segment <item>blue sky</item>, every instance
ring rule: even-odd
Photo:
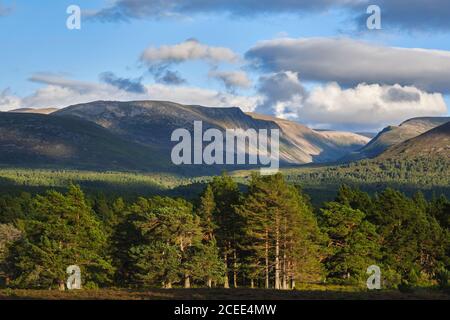
[[[347,6],[336,0],[336,6],[309,7],[306,0],[299,1],[299,5],[291,9],[289,1],[280,1],[280,7],[247,9],[243,6],[233,5],[233,1],[218,1],[217,8],[200,0],[192,0],[189,7],[176,0],[168,0],[170,7],[158,8],[158,1],[46,0],[0,0],[0,37],[2,45],[0,52],[0,109],[6,110],[18,107],[61,107],[98,98],[111,97],[118,100],[139,99],[167,99],[182,103],[203,104],[210,106],[240,106],[246,111],[257,111],[284,117],[318,127],[355,130],[364,129],[375,130],[388,124],[395,124],[412,116],[448,114],[450,83],[448,90],[445,85],[450,65],[450,28],[447,24],[450,3],[437,0],[438,9],[429,8],[433,1],[423,1],[424,9],[417,11],[439,18],[442,23],[427,24],[427,18],[404,18],[397,13],[404,1],[380,2],[383,29],[370,31],[358,22],[358,16],[365,16],[365,6]],[[361,67],[354,71],[353,48],[358,48],[355,54],[358,61],[367,60],[362,52],[377,52],[380,47],[387,59],[400,59],[403,53],[412,67],[379,72],[373,65],[367,69],[367,81]],[[161,49],[164,45],[173,51],[194,47],[209,53],[211,48],[229,49],[237,56],[237,61],[202,55],[174,61],[172,56],[164,56]],[[67,30],[66,25],[66,7],[76,3],[83,11],[81,30]],[[334,75],[333,70],[323,70],[317,66],[321,62],[333,64],[334,52],[340,52],[344,46],[347,59],[337,61],[349,65],[338,72],[357,76]],[[168,70],[184,81],[168,83],[160,79]],[[396,47],[425,49],[431,60],[419,50],[395,52]],[[286,50],[291,51],[292,66],[284,64]],[[370,53],[366,63],[375,63],[382,60]],[[153,48],[152,58],[141,58],[147,48]],[[317,49],[317,62],[305,48]],[[107,83],[101,75],[107,71],[114,79]],[[110,7],[119,15],[120,19],[108,16]],[[173,48],[189,39],[196,39],[188,45]],[[421,70],[421,59],[432,62]],[[130,90],[140,85],[145,92]],[[243,0],[252,8],[252,0]],[[382,68],[393,69],[391,63]],[[263,40],[267,43],[255,49]],[[342,39],[355,41],[343,43]],[[328,55],[320,50],[330,50]]]

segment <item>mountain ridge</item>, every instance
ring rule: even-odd
[[[397,158],[401,159],[408,158],[412,159],[424,157],[431,158],[440,157],[449,159],[450,149],[450,121],[427,131],[416,137],[407,140],[399,144],[392,146],[376,158],[379,159],[392,159]]]
[[[158,145],[163,149],[173,145],[168,139],[173,131],[178,128],[185,128],[192,132],[193,121],[203,120],[204,129],[213,128],[222,130],[239,128],[246,129],[280,129],[282,133],[280,139],[280,160],[288,164],[302,164],[312,162],[323,162],[334,161],[350,151],[358,149],[364,145],[370,139],[354,134],[350,134],[355,143],[346,144],[338,141],[338,137],[331,137],[336,133],[318,133],[300,124],[288,120],[287,125],[306,131],[314,142],[311,147],[305,148],[305,143],[299,145],[294,134],[290,134],[286,128],[286,120],[279,119],[254,113],[246,114],[239,108],[216,108],[193,105],[183,105],[165,101],[140,101],[120,102],[96,101],[90,103],[70,106],[54,113],[57,116],[76,116],[98,124],[130,139],[146,144]]]
[[[449,121],[450,121],[450,117],[416,117],[403,121],[399,126],[388,126],[383,129],[366,145],[359,150],[341,159],[343,161],[353,161],[368,158],[375,158],[392,146],[399,144],[410,139],[418,136],[424,133]]]

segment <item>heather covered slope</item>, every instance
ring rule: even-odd
[[[77,119],[69,119],[47,115],[22,113],[0,113],[0,162],[1,166],[18,167],[76,168],[103,170],[140,170],[145,169],[152,170],[156,169],[165,170],[165,165],[160,155],[148,147],[127,141],[105,129],[93,123]]]

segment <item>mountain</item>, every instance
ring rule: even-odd
[[[349,152],[359,149],[368,142],[368,138],[351,133],[326,131],[322,132],[317,132],[297,123],[261,115],[244,113],[240,108],[217,108],[183,105],[170,102],[154,101],[114,102],[100,101],[76,105],[65,108],[54,113],[55,116],[74,117],[93,122],[126,139],[152,147],[168,154],[175,143],[170,141],[171,134],[175,129],[184,128],[192,132],[194,121],[201,120],[203,124],[203,129],[215,128],[223,131],[227,129],[281,129],[280,146],[280,161],[285,164],[300,164],[314,162],[325,162],[334,161]]]
[[[356,160],[366,158],[374,158],[382,153],[390,147],[401,143],[407,140],[418,136],[428,131],[449,121],[450,121],[450,117],[419,117],[417,118],[413,118],[405,121],[398,126],[389,126],[385,128],[380,132],[365,146],[358,151],[347,156],[342,160]]]
[[[58,108],[42,108],[38,109],[30,108],[18,108],[20,109],[16,109],[8,111],[8,112],[15,113],[28,113],[45,114],[50,114],[58,110]]]
[[[409,159],[422,158],[426,157],[427,159],[434,158],[443,158],[450,161],[450,121],[418,136],[391,147],[381,154],[377,159]]]
[[[75,105],[57,111],[52,115],[83,119],[93,122],[129,140],[164,149],[171,149],[174,144],[170,139],[172,132],[180,127],[193,131],[194,121],[202,121],[204,130],[211,128],[225,129],[230,128],[258,128],[271,129],[276,128],[275,124],[264,121],[256,120],[246,115],[238,108],[213,108],[197,106],[187,106],[170,102],[150,101],[120,102],[110,101],[98,101],[90,103]]]
[[[164,170],[164,165],[161,161],[163,156],[159,154],[154,150],[145,146],[128,141],[104,128],[93,123],[77,119],[70,119],[48,115],[24,113],[9,113],[1,112],[0,117],[0,162],[1,166],[25,167],[68,168],[91,169],[149,170],[156,168],[160,170]]]
[[[250,113],[248,114],[256,119],[261,119],[275,123],[280,128],[284,142],[283,148],[280,148],[280,154],[281,158],[286,159],[291,163],[309,163],[314,162],[319,163],[328,162],[332,162],[355,150],[366,144],[370,139],[360,135],[348,132],[313,130],[303,125],[296,122],[281,119],[265,115]]]
[[[356,132],[356,134],[368,137],[368,138],[372,139],[378,134],[375,132]]]

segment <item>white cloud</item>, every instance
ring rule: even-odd
[[[12,94],[12,92],[8,89],[6,89],[0,92],[0,111],[6,111],[16,109],[21,107],[21,99],[18,97]]]
[[[257,112],[265,114],[272,114],[278,117],[285,118],[296,116],[296,110],[301,104],[306,93],[304,88],[300,81],[298,74],[294,72],[286,71],[267,75],[260,77],[258,90],[261,95],[265,96],[265,99],[258,106],[256,110]]]
[[[391,85],[398,84],[417,87],[427,91],[450,93],[450,51],[445,51],[422,49],[389,47],[346,38],[311,38],[299,39],[286,38],[263,41],[259,43],[246,53],[246,57],[255,68],[267,72],[277,72],[290,71],[299,73],[302,79],[308,81],[318,81],[326,83],[336,81],[342,86],[353,87],[361,83],[382,84]]]
[[[353,129],[376,130],[388,125],[397,124],[407,119],[422,116],[441,116],[447,114],[447,107],[442,95],[437,93],[427,93],[414,87],[397,85],[388,86],[360,84],[354,88],[346,89],[341,88],[336,82],[314,88],[300,104],[296,101],[289,101],[288,105],[297,105],[297,117],[299,121],[327,128],[342,129]]]
[[[361,84],[354,88],[348,89],[343,89],[335,82],[322,87],[318,87],[311,91],[298,112],[300,119],[315,123],[324,123],[330,125],[344,127],[355,127],[376,129],[391,124],[397,124],[409,118],[421,116],[433,116],[446,115],[447,107],[442,95],[437,93],[427,93],[414,87],[397,85],[387,86]],[[393,95],[398,97],[392,99]],[[402,95],[404,99],[398,98]]]
[[[438,116],[447,114],[447,107],[442,95],[438,93],[428,93],[412,86],[368,84],[360,84],[353,88],[344,89],[336,83],[329,83],[322,86],[317,86],[308,91],[302,86],[297,73],[289,72],[282,72],[261,77],[259,91],[263,98],[255,111],[277,116],[283,118],[289,118],[313,126],[333,129],[376,130],[388,125],[397,124],[409,118],[421,116]]]
[[[99,100],[115,100],[120,101],[143,100],[160,100],[171,101],[184,104],[195,104],[216,107],[239,107],[245,111],[253,111],[258,103],[259,97],[253,97],[241,96],[228,93],[224,93],[214,90],[185,86],[174,86],[159,84],[153,84],[145,85],[146,93],[139,93],[122,90],[115,86],[105,83],[88,82],[75,80],[55,75],[45,75],[39,74],[32,77],[33,81],[37,81],[45,84],[45,86],[37,90],[31,95],[21,98],[13,95],[6,91],[0,94],[0,107],[4,110],[10,110],[19,107],[41,108],[54,107],[60,108],[75,104],[84,103]]]
[[[227,62],[233,63],[238,61],[238,55],[228,48],[222,47],[216,47],[205,45],[194,39],[190,39],[181,43],[173,45],[164,45],[160,47],[150,47],[145,50],[140,59],[150,65],[162,65],[185,62],[185,61],[200,60],[206,61],[210,63]]]

